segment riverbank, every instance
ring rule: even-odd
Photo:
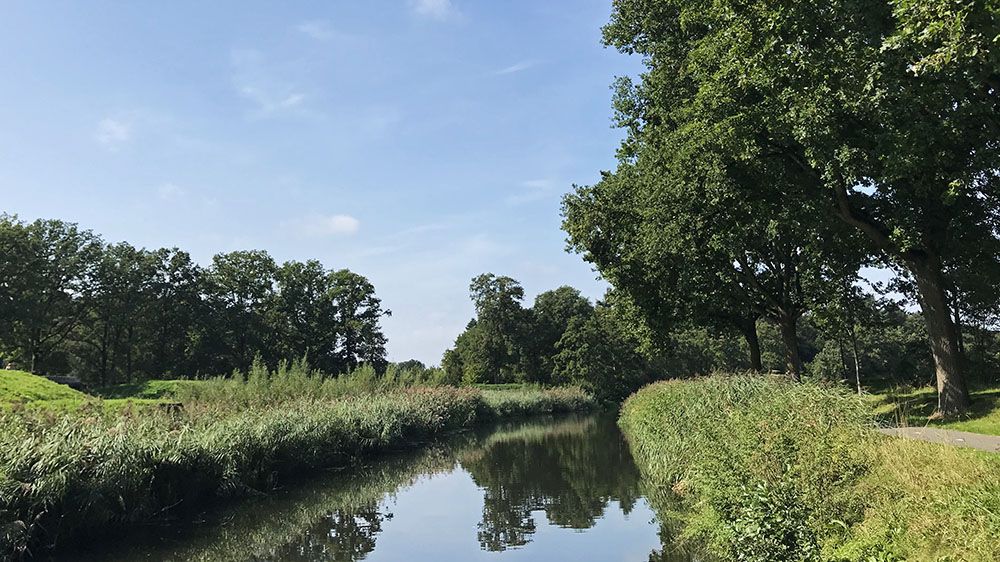
[[[652,491],[651,497],[662,520],[680,527],[681,540],[702,546],[722,559],[744,561],[802,561],[911,560],[1000,561],[995,538],[1000,535],[1000,455],[942,445],[897,439],[877,434],[871,403],[840,389],[792,383],[776,377],[714,376],[701,379],[653,384],[629,398],[619,420]]]
[[[586,410],[595,403],[579,389],[487,391],[446,387],[405,387],[383,384],[376,379],[329,379],[298,372],[269,373],[259,370],[246,378],[222,379],[191,386],[159,408],[159,403],[140,403],[138,407],[103,408],[100,401],[87,401],[72,410],[15,406],[0,411],[0,557],[18,557],[89,531],[149,522],[221,498],[254,495],[268,490],[289,476],[323,467],[342,466],[361,456],[414,445],[438,434],[464,429],[486,420],[512,416]]]

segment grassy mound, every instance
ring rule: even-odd
[[[712,377],[692,381],[659,383],[643,389],[625,403],[620,421],[641,467],[653,487],[652,500],[664,520],[679,526],[681,539],[702,546],[722,559],[753,562],[782,561],[1000,560],[994,541],[1000,534],[1000,456],[884,437],[876,433],[869,403],[845,391],[757,376]]]
[[[53,382],[43,377],[20,371],[8,370],[0,370],[0,402],[28,402],[58,400],[84,400],[88,395],[64,385]]]

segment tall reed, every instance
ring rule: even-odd
[[[21,410],[0,412],[0,557],[15,557],[68,536],[91,529],[142,522],[219,497],[242,495],[267,490],[281,477],[318,467],[346,464],[359,455],[406,446],[442,432],[463,428],[488,418],[589,408],[594,403],[580,390],[520,392],[515,398],[487,400],[479,389],[438,386],[410,386],[405,376],[379,377],[365,368],[339,379],[324,378],[303,365],[288,365],[271,372],[258,363],[248,374],[179,387],[177,398],[184,406],[170,409],[144,408],[110,412],[98,405],[71,412]]]

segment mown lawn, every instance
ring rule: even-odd
[[[0,375],[0,402],[6,403],[19,402],[28,402],[54,400],[83,400],[87,398],[86,394],[73,389],[68,386],[53,382],[45,378],[21,371],[9,370],[1,370]]]
[[[929,417],[934,411],[937,399],[935,389],[927,387],[916,389],[908,388],[894,389],[870,396],[875,405],[875,413],[883,423],[899,426],[931,426],[970,432],[994,435],[1000,435],[1000,388],[988,388],[972,391],[972,408],[969,414],[958,420],[930,420]]]

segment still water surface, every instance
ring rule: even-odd
[[[289,489],[201,515],[196,520],[128,533],[128,537],[103,537],[90,546],[77,546],[58,559],[130,561],[139,560],[172,561],[386,561],[437,562],[489,560],[503,562],[527,561],[680,562],[695,560],[660,544],[660,527],[642,495],[640,476],[613,418],[602,416],[572,416],[503,424],[436,442],[416,452],[380,457],[364,466],[316,477]]]

